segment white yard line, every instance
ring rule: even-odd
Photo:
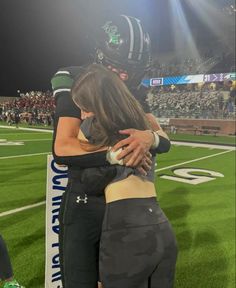
[[[42,141],[52,141],[52,138],[42,138],[40,139],[16,139],[18,140],[14,139],[15,140],[0,139],[0,143],[1,141],[2,143],[10,141],[11,142],[24,142],[22,141],[27,142]]]
[[[53,133],[53,130],[45,129],[29,128],[24,128],[20,127],[18,128],[11,126],[6,126],[0,125],[0,128],[11,129],[19,130],[30,131],[42,132],[49,133]]]
[[[52,139],[50,138],[46,138],[44,139],[30,139],[16,140],[8,140],[11,141],[17,141],[22,142],[22,141],[26,142],[41,141],[52,141]]]
[[[0,217],[2,217],[10,215],[23,211],[33,208],[44,205],[45,203],[46,205],[46,201],[41,201],[43,202],[39,202],[35,204],[24,206],[20,208],[13,209],[5,212],[0,213]]]
[[[0,160],[5,159],[17,158],[24,157],[36,156],[41,155],[47,155],[52,153],[50,152],[43,152],[41,153],[28,154],[18,155],[12,156],[8,156],[0,157]]]
[[[203,160],[217,156],[227,153],[232,152],[232,150],[227,150],[229,151],[225,151],[210,155],[202,157],[195,159],[180,163],[165,167],[158,169],[155,170],[155,172],[157,172],[169,169],[175,167],[180,166],[191,163]]]
[[[20,135],[20,136],[23,135],[38,135],[36,134],[42,135],[42,132],[35,133],[31,132],[29,133],[21,133],[16,135]],[[6,136],[11,135],[9,136],[14,135],[15,135],[17,134],[15,133],[1,133],[0,136],[2,136],[2,135]],[[48,132],[45,132],[45,134],[48,134]]]
[[[171,142],[172,145],[183,146],[189,146],[193,148],[199,147],[200,148],[218,149],[229,150],[235,150],[236,148],[235,146],[231,146],[223,145],[219,144],[219,145],[214,144],[200,143],[195,143],[180,141],[182,142],[172,141]]]

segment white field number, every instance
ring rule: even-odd
[[[218,177],[224,177],[224,175],[218,172],[213,171],[209,170],[194,168],[176,168],[178,169],[174,169],[173,172],[173,173],[178,176],[173,176],[163,175],[159,177],[161,178],[171,180],[184,183],[195,185],[207,182],[214,180]],[[209,175],[195,175],[198,173],[204,173]]]

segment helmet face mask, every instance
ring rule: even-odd
[[[139,84],[143,76],[149,68],[151,64],[151,45],[149,35],[144,30],[140,21],[136,18],[124,15],[119,15],[111,21],[107,21],[100,29],[98,37],[96,53],[96,62],[103,64],[107,67],[109,66],[126,71],[127,71],[129,83],[132,79],[139,78],[135,81]]]
[[[114,67],[110,65],[109,65],[105,67],[107,67],[107,68],[118,75],[120,79],[124,81],[125,83],[129,78],[129,76],[127,71],[119,68]]]

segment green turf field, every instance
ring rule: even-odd
[[[156,184],[159,202],[170,220],[177,237],[179,249],[175,288],[235,288],[235,278],[235,151],[207,147],[203,148],[187,146],[173,145],[170,152],[159,156],[156,171],[157,175]],[[0,139],[6,139],[0,141],[0,193],[1,197],[0,208],[0,233],[6,240],[13,263],[16,278],[28,288],[44,288],[45,242],[45,208],[46,170],[46,156],[51,150],[51,144],[52,132],[27,131],[16,129],[0,128]],[[7,215],[1,213],[10,211],[14,209],[38,203],[39,206]],[[17,142],[24,145],[15,145],[11,142]],[[193,184],[193,181],[198,182],[203,181],[199,184]],[[195,181],[192,174],[197,175]],[[195,171],[190,171],[191,167]]]

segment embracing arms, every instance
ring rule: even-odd
[[[80,111],[73,102],[70,94],[70,90],[73,76],[78,74],[78,68],[74,67],[69,73],[65,68],[56,73],[52,80],[52,84],[56,101],[55,123],[54,124],[55,128],[54,133],[53,152],[55,160],[59,164],[80,166],[82,168],[99,166],[104,165],[109,165],[106,159],[106,153],[105,149],[100,150],[97,152],[91,151],[89,152],[84,150],[81,146],[77,137],[78,135],[81,122],[80,115]],[[166,134],[163,132],[155,118],[151,113],[146,113],[147,116],[151,124],[153,131],[157,131],[157,137],[155,137],[151,130],[142,131],[140,130],[129,129],[119,132],[122,134],[126,134],[127,138],[114,145],[113,150],[117,150],[122,147],[125,147],[118,157],[118,159],[125,157],[129,158],[127,165],[135,167],[141,162],[144,156],[150,149],[155,142],[156,144],[156,153],[163,153],[168,151],[170,147],[170,143]]]

